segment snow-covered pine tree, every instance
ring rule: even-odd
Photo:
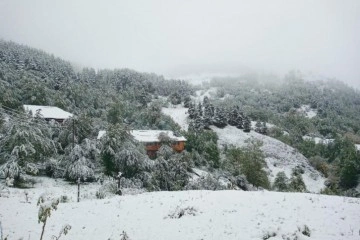
[[[122,150],[121,147],[126,141],[130,139],[130,134],[126,126],[122,124],[118,124],[114,125],[110,125],[106,131],[106,135],[101,138],[100,149],[100,153],[105,169],[105,173],[109,175],[110,175],[114,172],[116,172],[115,159],[116,153]]]
[[[267,135],[268,129],[266,123],[267,122],[263,122],[261,128],[261,134]]]
[[[207,96],[204,97],[203,106],[204,106],[203,119],[204,128],[206,129],[210,129],[209,126],[212,125],[213,112],[212,109],[211,105]]]
[[[244,128],[243,124],[244,116],[242,112],[238,111],[237,117],[236,120],[236,126],[238,129],[242,129]]]
[[[197,116],[194,122],[194,127],[196,132],[202,131],[204,129],[204,125],[203,118],[202,116]]]
[[[261,133],[262,122],[261,124],[260,120],[258,120],[255,125],[255,132],[260,133]]]
[[[274,181],[273,188],[276,191],[285,192],[289,190],[289,185],[288,187],[289,181],[289,179],[283,171],[279,172],[278,172],[276,176]]]
[[[117,152],[115,156],[115,165],[116,169],[114,170],[122,172],[124,177],[129,178],[133,177],[137,174],[146,169],[148,165],[147,162],[148,161],[147,156],[146,156],[140,152],[134,144],[130,142],[126,142],[123,146],[121,151]]]
[[[246,132],[250,132],[251,130],[251,123],[250,119],[246,116],[243,121],[243,131]]]
[[[185,108],[189,108],[190,106],[191,101],[191,97],[188,95],[184,97],[184,106]]]
[[[227,124],[227,120],[225,116],[225,114],[222,108],[217,107],[215,110],[214,118],[213,123],[216,127],[220,128],[224,128]]]
[[[232,126],[236,126],[237,124],[238,115],[238,111],[237,109],[233,109],[229,114],[228,119],[228,124]]]
[[[2,137],[0,143],[0,163],[5,163],[1,168],[3,173],[8,176],[14,177],[16,181],[20,179],[22,173],[24,173],[28,170],[34,170],[34,173],[38,172],[34,163],[44,162],[46,158],[57,152],[55,141],[54,143],[51,137],[51,131],[49,125],[41,119],[37,118],[33,118],[28,116],[18,114],[10,117],[10,120],[5,123],[1,133]]]
[[[189,107],[188,111],[189,117],[190,119],[194,119],[196,116],[196,112],[195,108],[196,108],[195,104],[192,102],[189,103]]]
[[[159,149],[157,153],[157,156],[160,157],[164,158],[166,160],[170,159],[171,156],[175,153],[173,149],[168,145],[166,144],[162,144],[162,145]]]
[[[201,117],[203,116],[203,107],[201,103],[199,103],[196,109],[196,114]]]
[[[70,180],[75,181],[79,179],[79,178],[83,181],[90,181],[94,179],[94,165],[91,161],[91,160],[86,157],[86,153],[84,150],[81,145],[76,144],[73,149],[70,145],[66,150],[66,153],[64,157],[64,162],[67,162],[66,166],[65,177]]]

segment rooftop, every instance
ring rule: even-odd
[[[160,142],[160,141],[159,137],[161,133],[166,134],[171,140],[176,141],[186,141],[186,138],[182,136],[176,136],[173,131],[159,130],[132,130],[130,133],[135,139],[136,140],[140,142]]]
[[[39,110],[42,117],[46,119],[66,119],[73,116],[74,115],[61,109],[57,107],[51,106],[30,105],[23,105],[25,111],[27,112],[31,112],[32,116],[34,116],[38,110]]]
[[[186,141],[186,138],[182,136],[176,136],[173,131],[159,130],[133,130],[129,132],[134,138],[136,140],[140,142],[160,142],[160,141],[159,137],[161,133],[166,134],[171,140],[176,141]],[[102,131],[99,131],[97,138],[97,139],[101,139],[106,133],[106,131]]]

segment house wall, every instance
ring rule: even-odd
[[[179,141],[181,142],[176,142],[176,143],[172,145],[173,149],[178,152],[182,152],[183,151],[185,147],[185,142],[183,141]]]
[[[156,153],[159,149],[161,147],[161,143],[157,142],[152,142],[154,143],[147,143],[145,144],[145,148],[147,152],[147,155],[152,158],[156,157]],[[172,148],[177,152],[182,152],[185,148],[185,142],[183,141],[179,141],[181,142],[174,142],[176,143],[172,144]]]

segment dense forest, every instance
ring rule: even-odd
[[[356,189],[360,171],[360,157],[354,144],[360,144],[360,92],[338,81],[307,81],[295,72],[291,72],[280,81],[275,82],[255,74],[232,78],[213,78],[206,87],[218,89],[215,95],[200,102],[194,101],[195,92],[200,88],[182,80],[167,79],[152,73],[141,73],[130,69],[96,70],[89,68],[77,70],[68,62],[39,50],[11,42],[0,40],[0,176],[13,179],[16,186],[28,186],[32,175],[45,174],[51,177],[62,177],[72,181],[91,181],[108,176],[116,176],[119,171],[123,173],[125,185],[141,187],[150,190],[222,189],[217,177],[224,176],[243,190],[249,185],[282,191],[305,191],[301,186],[301,180],[295,169],[293,179],[287,179],[280,173],[272,187],[263,169],[264,161],[258,143],[250,143],[247,148],[218,149],[216,132],[211,131],[210,125],[222,128],[228,125],[235,126],[245,132],[251,131],[251,121],[257,121],[255,131],[277,139],[295,148],[308,158],[310,163],[328,179],[322,193],[360,196]],[[129,136],[130,129],[153,129],[177,131],[187,138],[186,151],[176,154],[166,143],[161,147],[155,159],[149,159],[143,148]],[[57,106],[77,116],[62,124],[47,122],[39,116],[32,117],[24,112],[22,104]],[[181,104],[189,109],[189,130],[184,132],[169,116],[163,115],[161,108],[170,105]],[[189,182],[189,177],[196,165],[214,174],[195,185]],[[309,118],[304,111],[300,111],[303,105],[317,114]],[[107,134],[100,141],[96,139],[99,130],[107,130]],[[314,137],[329,139],[329,143],[316,143]],[[242,171],[234,171],[234,167]]]

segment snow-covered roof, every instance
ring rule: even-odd
[[[176,141],[186,141],[186,138],[181,136],[175,136],[174,132],[170,131],[160,130],[132,130],[130,133],[135,139],[136,140],[140,142],[160,142],[160,141],[159,137],[161,133],[166,134],[171,140]]]
[[[159,137],[161,133],[166,134],[171,140],[176,141],[186,141],[186,138],[182,136],[175,136],[174,132],[173,131],[159,130],[134,130],[130,131],[130,133],[134,138],[136,140],[140,142],[160,142],[160,141]],[[106,133],[106,131],[99,131],[97,138],[97,139],[101,139]]]
[[[97,138],[98,140],[102,138],[106,133],[106,131],[104,130],[100,130],[102,131],[99,131]]]
[[[57,107],[51,106],[30,105],[23,105],[25,111],[27,112],[31,112],[33,116],[35,115],[38,110],[40,110],[40,114],[41,114],[43,118],[48,119],[66,119],[73,116],[74,115],[61,109]]]
[[[355,144],[355,146],[358,152],[359,150],[360,152],[360,144]]]

